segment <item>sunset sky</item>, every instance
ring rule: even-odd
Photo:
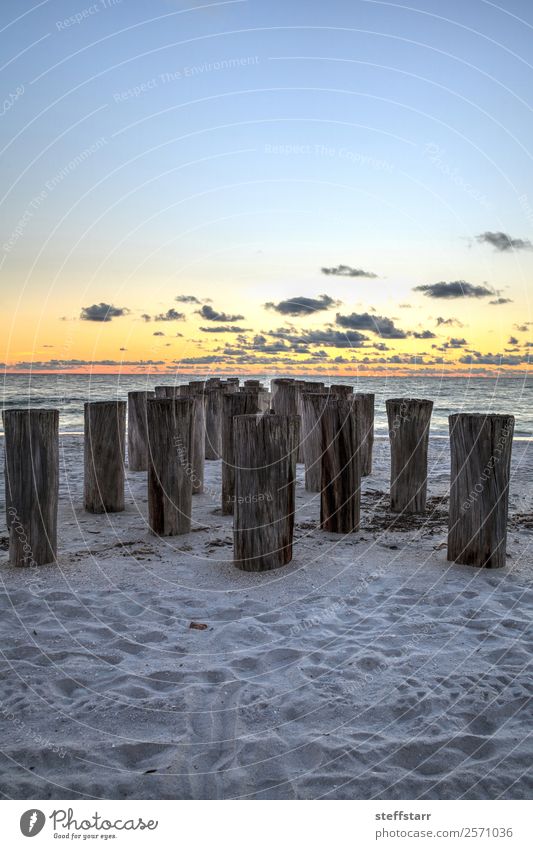
[[[130,0],[2,0],[0,18],[2,47],[0,300],[0,359],[6,370],[193,373],[420,374],[524,374],[533,344],[533,176],[531,142],[533,135],[533,7],[530,0],[448,0],[379,1],[237,0],[216,3]]]

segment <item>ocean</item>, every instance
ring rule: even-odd
[[[388,431],[385,408],[385,399],[393,397],[410,397],[427,398],[435,401],[431,427],[431,436],[446,437],[448,433],[448,417],[451,413],[466,412],[514,414],[516,420],[514,437],[518,440],[529,440],[533,435],[533,378],[485,378],[465,377],[398,377],[338,378],[331,382],[354,385],[355,391],[374,392],[376,396],[376,436],[385,436]],[[1,405],[3,409],[18,407],[57,407],[60,411],[60,433],[83,433],[83,406],[86,401],[126,399],[128,391],[151,389],[157,385],[177,385],[203,376],[168,376],[119,374],[121,375],[27,374],[21,375],[5,374],[2,383]],[[243,378],[257,377],[268,385],[275,374],[244,375]],[[307,380],[318,379],[328,382],[323,376],[314,377],[306,375]],[[0,422],[0,433],[4,432]]]

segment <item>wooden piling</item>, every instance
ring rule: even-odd
[[[85,509],[90,513],[119,512],[124,510],[126,420],[126,401],[102,401],[100,402],[85,402],[84,409],[84,498]]]
[[[3,412],[5,461],[5,491],[7,523],[9,534],[9,561],[11,565],[35,567],[55,562],[57,555],[57,523],[59,468],[59,411],[55,409],[26,409],[7,409]]]
[[[353,395],[353,386],[349,385],[336,384],[332,384],[327,388],[330,394],[335,397],[341,397],[345,398]]]
[[[154,398],[156,393],[148,391],[133,391],[128,393],[128,466],[131,471],[147,471],[148,465],[146,405],[148,398]]]
[[[357,415],[357,406],[353,399],[330,397],[326,399],[320,418],[321,432],[321,511],[320,520],[322,529],[330,532],[347,534],[358,529],[360,521],[360,490],[361,486]]]
[[[448,560],[477,567],[500,568],[506,565],[506,552],[509,480],[515,417],[508,415],[471,414],[457,414],[449,417],[451,464],[451,482],[449,512]]]
[[[305,381],[296,381],[296,396],[297,412],[300,417],[300,439],[297,462],[301,463],[305,463],[306,452],[305,445],[307,437],[307,432],[306,421],[304,421],[304,404],[303,399],[304,395],[311,393],[312,394],[322,393],[324,390],[324,383],[315,381]]]
[[[300,416],[298,398],[299,400],[299,382],[293,379],[277,379],[271,382],[275,387],[272,392],[271,405],[273,412],[278,415],[293,416]],[[297,463],[303,462],[303,456],[301,442],[301,420],[299,420]]]
[[[234,441],[234,425],[235,417],[259,412],[258,403],[258,393],[252,391],[245,393],[226,393],[223,398],[222,437],[222,514],[231,515],[234,511],[235,489],[235,464]]]
[[[206,415],[205,438],[205,459],[210,460],[215,460],[220,459],[222,452],[222,425],[223,403],[224,388],[215,385],[206,387]]]
[[[270,414],[239,416],[234,419],[235,482],[234,540],[234,564],[244,571],[260,572],[277,568],[286,564],[292,559],[295,501],[296,456],[299,422],[297,417]]]
[[[147,416],[149,445],[148,500],[149,525],[151,532],[162,537],[189,533],[191,528],[192,480],[192,400],[187,398],[154,398],[147,401]]]
[[[369,476],[372,472],[372,464],[374,437],[375,395],[372,393],[353,393],[356,399],[358,412],[357,417],[359,432],[358,440],[360,448],[360,457],[361,477]]]
[[[204,490],[205,454],[206,428],[206,396],[205,392],[196,390],[196,386],[180,386],[180,397],[186,397],[193,401],[191,408],[192,424],[192,444],[191,453],[192,475],[192,495],[201,494]]]
[[[392,512],[411,513],[422,513],[426,508],[428,449],[430,421],[433,407],[433,401],[408,398],[397,398],[386,400],[391,452],[391,470],[390,503]]]
[[[304,392],[301,398],[301,427],[304,434],[303,443],[303,448],[305,468],[305,487],[308,492],[321,492],[321,466],[322,448],[321,417],[329,396],[327,392],[316,393]]]

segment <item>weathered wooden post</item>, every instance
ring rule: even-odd
[[[321,470],[322,446],[321,417],[329,396],[326,392],[315,393],[307,392],[302,395],[302,407],[301,426],[304,433],[303,446],[305,469],[305,487],[308,492],[320,492],[322,471]]]
[[[352,396],[353,392],[353,386],[347,385],[336,384],[332,384],[327,388],[332,396],[345,398]]]
[[[90,513],[119,512],[124,511],[126,420],[126,401],[102,401],[100,402],[86,402],[84,406],[84,495],[85,509]]]
[[[191,461],[192,449],[192,400],[185,398],[154,398],[147,401],[147,413],[149,448],[148,495],[149,526],[152,533],[161,536],[169,536],[189,533],[191,528],[192,486]]]
[[[510,468],[515,417],[508,415],[476,414],[456,414],[449,417],[451,459],[451,479],[448,542],[448,560],[477,567],[498,568],[505,566]]]
[[[257,394],[259,411],[263,413],[270,411],[271,400],[271,396],[269,392],[265,390],[260,389]]]
[[[148,398],[154,398],[156,393],[148,391],[133,391],[128,393],[128,464],[130,471],[146,471],[148,467],[147,438],[147,418],[146,407]]]
[[[197,391],[195,386],[180,386],[180,397],[185,397],[192,400],[191,412],[192,420],[191,424],[192,432],[191,464],[192,490],[193,495],[202,493],[204,489],[205,455],[206,427],[206,396],[204,391]]]
[[[240,383],[240,379],[237,377],[231,377],[227,378],[226,383],[228,387],[236,387],[238,390]]]
[[[299,422],[297,417],[268,414],[240,416],[234,420],[235,474],[234,551],[234,565],[243,570],[258,572],[274,569],[287,564],[292,558],[292,549],[294,525],[296,457]]]
[[[372,461],[374,437],[375,394],[371,393],[355,393],[358,411],[357,417],[359,430],[360,460],[361,472],[361,477],[366,477],[372,473]]]
[[[392,511],[404,513],[422,513],[426,508],[428,448],[430,422],[433,406],[433,401],[407,398],[398,398],[386,400],[391,452],[391,481],[390,494]]]
[[[276,389],[275,394],[273,393],[271,401],[272,410],[279,415],[286,415],[290,416],[299,415],[299,406],[298,402],[299,396],[299,384],[303,382],[290,379],[277,379],[271,382],[276,385]],[[303,457],[301,441],[301,420],[300,422],[299,429],[297,460],[298,463],[303,462]]]
[[[203,380],[199,380],[201,381],[189,381],[188,386],[195,391],[200,392],[200,391],[204,391],[206,384],[207,383]]]
[[[159,398],[163,398],[167,397],[167,386],[157,386],[155,388],[154,387],[155,397]]]
[[[305,445],[307,437],[307,421],[304,421],[304,405],[303,398],[305,394],[316,394],[324,391],[324,383],[315,381],[296,381],[297,388],[296,393],[297,407],[297,411],[300,416],[301,421],[300,440],[298,456],[298,462],[305,463],[306,452]]]
[[[234,441],[234,425],[235,417],[259,412],[258,403],[258,392],[250,391],[246,393],[226,393],[223,398],[222,437],[222,513],[226,515],[234,514],[235,489],[235,464]]]
[[[284,385],[291,384],[295,383],[294,379],[290,378],[274,378],[271,382],[271,407],[274,412],[276,412],[275,407],[275,403],[276,397],[279,387]]]
[[[212,460],[220,459],[222,451],[222,420],[224,388],[219,386],[210,386],[206,388],[206,414],[205,437],[205,459]]]
[[[347,534],[358,529],[360,521],[360,494],[361,482],[358,437],[357,406],[353,399],[335,398],[330,396],[326,400],[320,419],[321,431],[321,511],[320,521],[322,529],[330,532]]]
[[[9,561],[11,565],[33,567],[55,562],[57,554],[57,524],[59,469],[59,410],[33,408],[4,410],[3,414],[5,451],[5,491],[7,522],[9,534]]]

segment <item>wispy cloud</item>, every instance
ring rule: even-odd
[[[176,302],[187,304],[194,304],[201,305],[202,301],[197,298],[196,296],[192,295],[179,295],[175,297]]]
[[[443,326],[452,326],[463,327],[463,324],[459,320],[455,318],[451,318],[437,317],[436,320],[436,327]]]
[[[322,267],[321,272],[326,275],[339,276],[345,277],[374,279],[379,278],[377,274],[373,272],[345,265],[339,265],[336,267]]]
[[[221,326],[205,327],[201,326],[199,330],[205,333],[241,333],[250,332],[252,328],[243,328],[238,326],[230,325],[219,325]]]

